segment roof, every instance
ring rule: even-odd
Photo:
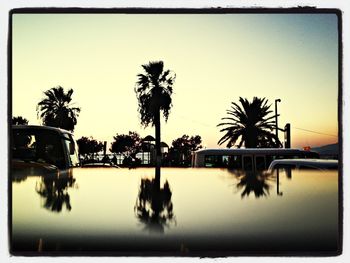
[[[332,164],[338,164],[338,160],[319,159],[277,159],[272,162],[273,163],[279,163],[284,164],[282,163],[295,164]]]
[[[34,125],[12,125],[12,129],[29,130],[47,130],[54,131],[60,133],[67,133],[72,135],[72,132],[69,131],[64,129],[48,126]]]
[[[277,159],[273,161],[272,161],[269,167],[269,170],[275,169],[276,165],[293,165],[298,166],[302,165],[305,166],[316,167],[322,169],[331,169],[338,168],[338,160],[315,159],[314,159]]]
[[[161,142],[160,145],[162,148],[166,148],[165,147],[169,148],[169,147],[165,142]]]
[[[143,141],[155,141],[155,138],[153,136],[149,135],[147,135],[144,139],[143,137]]]

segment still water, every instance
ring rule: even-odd
[[[334,254],[339,250],[338,221],[338,171],[321,172],[305,171],[280,172],[272,174],[249,174],[233,172],[226,169],[206,168],[162,168],[160,186],[153,181],[154,169],[150,168],[125,169],[107,168],[75,168],[64,173],[40,176],[34,172],[17,175],[13,173],[12,190],[12,252],[17,253],[33,252],[38,254],[47,252],[68,254],[111,253],[128,255],[165,253],[172,255],[192,255],[201,254],[216,255],[239,254],[291,254],[295,253],[318,254]]]

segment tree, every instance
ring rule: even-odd
[[[118,134],[112,138],[115,140],[111,143],[111,145],[110,152],[122,154],[127,158],[136,156],[136,153],[140,151],[142,143],[142,140],[138,133],[129,131],[129,134]]]
[[[37,112],[38,116],[42,119],[43,124],[48,126],[57,127],[72,131],[77,123],[77,118],[81,110],[79,107],[73,107],[72,99],[73,89],[69,89],[67,93],[65,93],[63,87],[59,86],[50,89],[44,92],[45,98],[40,101],[37,106]]]
[[[239,100],[242,106],[242,107],[233,102],[230,110],[227,110],[228,117],[221,118],[226,121],[221,123],[216,126],[227,126],[219,131],[226,133],[218,142],[220,145],[227,142],[227,147],[230,148],[235,145],[238,140],[240,139],[238,146],[239,149],[243,144],[246,148],[269,147],[283,147],[277,136],[272,132],[276,127],[274,119],[275,115],[268,115],[271,113],[270,106],[267,99],[254,97],[251,103],[249,101],[240,97]]]
[[[164,65],[163,61],[155,61],[141,66],[145,72],[137,75],[138,79],[136,83],[135,91],[138,99],[138,108],[141,118],[141,123],[145,128],[149,125],[155,126],[156,148],[156,172],[156,180],[160,182],[161,147],[160,146],[161,139],[160,118],[160,113],[162,110],[165,121],[167,121],[172,104],[171,96],[173,91],[173,86],[176,76],[169,70],[164,70]]]
[[[193,136],[190,136],[185,134],[185,135],[176,139],[172,141],[172,146],[169,150],[169,157],[172,164],[176,166],[180,165],[185,166],[189,166],[191,162],[191,158],[192,152],[196,151],[202,148],[201,141],[202,143],[201,136],[197,135]]]
[[[134,208],[136,215],[140,222],[145,225],[145,230],[151,232],[164,233],[164,226],[169,227],[172,222],[176,223],[175,218],[173,211],[173,204],[171,199],[172,193],[168,181],[164,183],[163,187],[158,189],[159,186],[155,179],[151,180],[147,178],[145,179],[141,179],[141,182],[137,200]]]
[[[90,155],[91,155],[92,159],[94,158],[94,154],[99,152],[103,150],[103,143],[94,139],[92,138],[94,137],[84,137],[84,136],[77,140],[77,142],[79,149],[79,154],[85,158],[86,157]]]
[[[18,117],[12,117],[12,125],[28,125],[28,120],[25,118],[21,116],[16,116]]]

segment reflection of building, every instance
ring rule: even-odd
[[[155,165],[156,160],[156,156],[155,139],[153,136],[149,135],[142,140],[142,144],[141,151],[135,155],[137,158],[141,159],[141,164],[144,165]],[[164,154],[167,154],[169,150],[169,147],[165,142],[161,142],[161,149],[162,157],[164,157]]]

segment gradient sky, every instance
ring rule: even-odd
[[[13,19],[13,116],[21,115],[29,120],[29,124],[41,124],[37,118],[36,105],[43,97],[43,91],[59,85],[74,89],[73,99],[82,110],[75,131],[75,137],[92,136],[98,140],[107,140],[109,144],[116,133],[126,133],[130,130],[138,132],[141,136],[154,135],[154,127],[144,129],[140,124],[136,96],[134,90],[137,74],[142,72],[141,65],[150,61],[163,60],[166,68],[173,70],[177,76],[174,87],[173,106],[167,123],[162,122],[162,140],[170,145],[172,140],[185,134],[202,136],[204,147],[218,147],[217,142],[223,135],[216,126],[225,115],[232,101],[237,102],[240,96],[251,100],[253,96],[266,97],[274,107],[274,99],[281,98],[278,108],[280,128],[288,122],[292,125],[292,147],[317,146],[337,142],[338,124],[337,118],[338,76],[338,44],[337,17],[333,14],[215,14],[180,15],[149,14],[145,15],[127,14],[14,14]],[[300,129],[312,130],[326,135],[308,132]],[[279,139],[284,140],[282,132]]]

